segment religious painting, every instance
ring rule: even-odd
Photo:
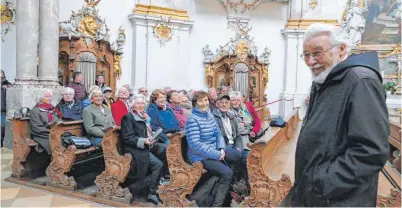
[[[401,42],[401,2],[398,0],[367,0],[367,10],[364,15],[366,22],[365,30],[362,36],[361,45],[391,45],[396,44]]]

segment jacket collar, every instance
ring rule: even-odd
[[[132,112],[130,112],[133,117],[135,121],[145,122],[145,120],[141,118],[136,114],[131,111]]]
[[[221,118],[223,118],[223,116],[222,112],[218,109],[214,109],[212,113],[214,116]],[[234,112],[231,111],[233,110],[229,110],[226,114],[229,119],[233,119],[235,116]]]
[[[211,112],[209,110],[205,112],[204,111],[200,111],[197,107],[193,107],[192,111],[192,115],[193,114],[197,116],[207,118],[209,113]]]

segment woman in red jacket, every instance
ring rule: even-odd
[[[128,102],[129,94],[130,94],[128,90],[124,87],[121,87],[117,92],[117,98],[116,102],[111,105],[111,107],[112,115],[117,126],[120,126],[123,116],[125,116],[128,112],[129,106]]]

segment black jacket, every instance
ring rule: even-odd
[[[147,137],[147,129],[145,121],[138,116],[130,112],[122,118],[121,127],[121,133],[120,140],[122,148],[125,153],[130,153],[133,157],[131,164],[130,172],[128,177],[135,180],[141,180],[145,178],[148,169],[150,157],[149,156],[149,148],[144,142]]]
[[[385,164],[389,150],[388,138],[390,131],[385,93],[382,87],[382,78],[378,71],[379,67],[377,52],[371,52],[357,55],[352,55],[335,67],[328,76],[325,82],[321,85],[313,84],[310,96],[310,102],[300,133],[297,145],[295,159],[295,179],[294,186],[290,194],[292,206],[345,206],[352,207],[361,206],[372,207],[376,206],[376,202],[379,172]]]
[[[10,87],[12,85],[8,80],[4,79],[2,80],[1,89],[1,111],[4,112],[6,111],[6,90],[8,89],[3,89],[3,85],[4,86]]]
[[[232,130],[232,135],[234,142],[235,147],[243,151],[243,143],[241,135],[239,131],[238,123],[237,123],[234,112],[228,111],[227,113],[227,117],[229,118]],[[224,137],[226,145],[228,145],[229,140],[228,139],[226,132],[224,129],[224,127],[222,119],[223,116],[219,109],[215,109],[212,113],[214,116],[216,120],[221,131],[223,137]]]

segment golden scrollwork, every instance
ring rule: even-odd
[[[161,17],[161,21],[158,21],[156,25],[153,26],[153,33],[155,38],[160,42],[161,46],[172,39],[173,33],[173,28],[169,25],[170,19],[171,18],[165,18]]]
[[[239,42],[236,47],[236,53],[239,58],[243,61],[247,58],[249,50],[249,47],[247,42],[243,40],[239,41]]]
[[[309,5],[310,8],[314,10],[318,5],[318,0],[310,0]]]
[[[401,47],[401,43],[396,44],[393,48],[392,51],[389,52],[384,54],[380,54],[379,57],[380,58],[385,58],[395,55],[399,55],[397,54],[401,55],[402,54]]]
[[[264,84],[266,84],[267,81],[268,83],[268,66],[264,66],[263,68],[262,79]]]
[[[92,38],[96,35],[96,31],[98,30],[100,26],[97,24],[96,17],[90,15],[86,15],[81,21],[78,28],[78,31],[82,33],[83,35],[88,36]]]
[[[12,21],[14,17],[14,14],[12,10],[5,4],[1,4],[1,24],[6,24]]]
[[[208,64],[207,64],[205,68],[205,72],[206,84],[208,85],[210,80],[213,78],[213,69],[212,65]]]
[[[122,56],[118,54],[114,54],[114,59],[113,68],[114,74],[118,75],[120,78],[122,74],[121,65],[121,60]]]

